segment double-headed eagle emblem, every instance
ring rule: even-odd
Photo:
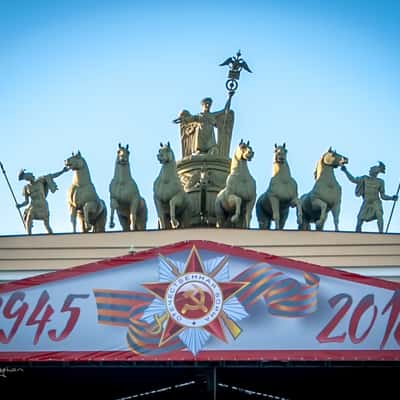
[[[235,91],[238,85],[237,81],[240,77],[240,73],[243,69],[252,74],[252,72],[247,63],[241,58],[241,54],[240,49],[236,54],[236,56],[230,57],[218,66],[224,66],[228,65],[230,69],[228,75],[228,79],[226,83],[226,88],[230,91]]]

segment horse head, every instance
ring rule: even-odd
[[[324,164],[332,167],[335,168],[342,166],[348,163],[348,158],[340,154],[334,150],[330,147],[327,152],[323,154],[321,159]]]
[[[73,152],[72,155],[64,161],[65,165],[68,169],[75,170],[79,170],[85,168],[86,163],[80,152],[79,150],[78,153],[74,154]]]
[[[279,145],[275,144],[274,151],[274,157],[273,161],[276,163],[280,164],[284,164],[286,162],[287,158],[287,152],[286,145],[284,142],[283,145]]]
[[[330,147],[321,157],[319,161],[317,163],[314,173],[314,178],[318,180],[324,167],[328,167],[335,168],[342,166],[348,163],[348,161],[349,161],[347,157],[342,155],[335,150],[334,150]]]
[[[251,146],[249,141],[248,140],[246,144],[243,140],[242,138],[234,153],[234,158],[238,161],[242,160],[247,161],[251,161],[254,155],[254,152]]]
[[[172,149],[169,142],[167,142],[167,144],[160,143],[160,148],[158,152],[157,157],[158,161],[162,164],[166,164],[172,161],[175,161],[175,157]]]
[[[122,146],[119,142],[118,146],[117,155],[117,163],[120,164],[125,165],[129,163],[129,157],[130,153],[129,149],[129,145],[127,143],[126,147]]]

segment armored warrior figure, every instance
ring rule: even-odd
[[[357,217],[356,232],[361,232],[361,229],[363,222],[368,222],[376,219],[379,232],[383,233],[383,215],[382,200],[390,200],[397,201],[397,195],[390,196],[385,194],[385,185],[383,180],[376,176],[380,173],[385,173],[386,169],[384,163],[379,162],[379,164],[371,167],[369,171],[369,175],[366,175],[358,177],[353,177],[344,165],[342,169],[349,180],[357,185],[355,191],[356,196],[363,197],[363,202]]]
[[[28,234],[31,235],[32,233],[33,220],[43,220],[46,229],[50,234],[53,233],[49,221],[49,210],[46,198],[49,190],[53,193],[59,188],[53,180],[68,170],[65,166],[61,171],[36,178],[35,177],[32,172],[28,172],[24,170],[21,170],[18,176],[19,180],[25,180],[29,183],[25,185],[22,193],[25,198],[24,202],[17,204],[18,209],[19,208],[29,205],[24,211],[24,223]]]

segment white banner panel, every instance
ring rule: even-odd
[[[188,241],[134,254],[27,279],[16,281],[0,286],[0,360],[248,360],[400,360],[400,285],[266,254],[206,241]]]

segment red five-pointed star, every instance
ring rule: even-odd
[[[142,284],[145,288],[151,292],[157,297],[166,303],[167,301],[167,294],[168,288],[172,285],[179,285],[178,279],[186,274],[197,273],[209,277],[208,281],[218,285],[223,298],[222,303],[227,300],[242,288],[248,284],[247,282],[216,282],[213,278],[221,269],[227,261],[227,256],[209,273],[206,272],[197,250],[194,245],[191,251],[185,265],[184,271],[180,275],[175,272],[179,270],[176,266],[172,265],[170,259],[167,264],[170,264],[171,270],[176,276],[176,280],[169,282],[147,283]],[[226,338],[223,327],[222,320],[226,321],[227,317],[221,308],[219,314],[209,323],[201,327],[214,336],[226,342]],[[159,345],[162,345],[180,333],[185,327],[172,318],[169,313],[162,332]],[[202,303],[200,305],[200,301],[196,296],[189,299],[195,302],[191,307],[195,308],[196,304],[201,307],[205,300],[200,296]],[[188,296],[184,291],[183,297],[194,296],[190,292]],[[203,312],[206,313],[208,309],[205,306]],[[234,322],[230,320],[232,324]]]

